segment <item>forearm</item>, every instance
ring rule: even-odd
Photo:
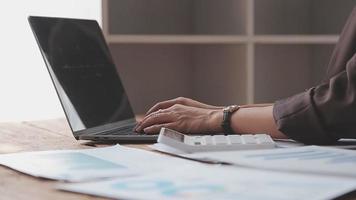
[[[231,122],[231,126],[235,133],[265,133],[270,135],[274,138],[284,139],[288,137],[282,133],[278,130],[273,117],[273,104],[265,105],[253,105],[243,106],[237,111],[232,115]]]

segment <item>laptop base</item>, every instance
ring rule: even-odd
[[[103,135],[105,136],[99,135],[82,135],[77,138],[77,139],[82,140],[90,140],[94,142],[107,143],[133,144],[152,143],[156,143],[157,141],[158,135],[143,135],[139,134],[141,135]]]

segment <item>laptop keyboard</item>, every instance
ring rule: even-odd
[[[126,135],[131,134],[129,135],[136,134],[140,134],[135,132],[134,133],[133,128],[134,128],[136,124],[131,124],[129,125],[120,127],[110,130],[103,132],[95,134],[98,135]]]

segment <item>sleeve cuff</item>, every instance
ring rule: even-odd
[[[273,116],[279,131],[286,135],[290,138],[306,144],[328,144],[336,142],[339,139],[328,135],[323,126],[321,118],[318,114],[316,110],[315,106],[312,100],[314,88],[312,88],[307,91],[285,99],[280,100],[275,102],[273,110]]]

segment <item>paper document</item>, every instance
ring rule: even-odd
[[[343,149],[356,149],[356,139],[340,139],[333,145],[329,145],[325,147],[331,147]],[[301,146],[305,146],[303,143],[297,142],[291,139],[275,139],[275,141],[277,145],[277,147],[284,148],[296,147]]]
[[[211,165],[199,165],[201,166],[181,167],[177,167],[171,170],[167,170],[161,173],[153,173],[149,175],[94,182],[89,183],[69,184],[58,185],[58,188],[64,190],[118,199],[134,199],[155,200],[162,199],[179,200],[200,199],[204,200],[211,199],[229,199],[233,200],[238,199],[259,200],[257,199],[290,200],[298,200],[303,199],[314,200],[331,199],[355,189],[356,183],[353,179],[338,177],[327,177],[319,176],[256,170],[234,167]]]
[[[219,161],[256,168],[288,171],[298,172],[319,174],[352,177],[356,178],[356,151],[316,146],[303,146],[305,147],[285,148],[270,150],[263,150],[231,152],[218,152],[200,153],[185,155],[185,156],[198,159]]]
[[[82,181],[100,178],[124,177],[141,174],[148,172],[160,171],[164,169],[168,169],[176,166],[193,165],[198,163],[164,155],[160,155],[156,153],[143,150],[116,145],[116,146],[100,148],[80,150],[62,150],[50,151],[32,152],[5,154],[0,155],[0,164],[24,173],[34,176],[58,180],[73,181]]]

